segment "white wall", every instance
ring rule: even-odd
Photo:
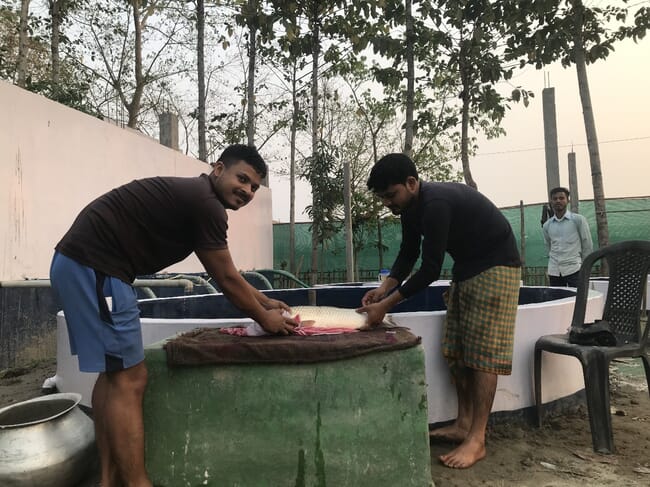
[[[210,167],[202,162],[165,147],[148,137],[107,123],[6,83],[0,81],[0,280],[47,278],[54,246],[67,230],[79,211],[91,200],[114,187],[138,178],[160,175],[191,176],[210,171]],[[258,191],[252,203],[237,212],[229,212],[229,246],[236,266],[241,270],[273,268],[272,208],[270,190],[265,187]],[[203,270],[198,259],[194,255],[166,270],[173,272],[194,272]]]

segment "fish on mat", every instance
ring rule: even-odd
[[[364,313],[357,313],[355,309],[330,306],[292,306],[290,315],[303,327],[330,328],[357,329],[363,329],[367,328],[367,315]],[[383,326],[392,327],[397,326],[390,317],[386,316],[382,324]]]
[[[295,334],[304,336],[349,333],[356,332],[367,328],[367,317],[365,313],[357,313],[354,309],[329,306],[293,306],[291,313],[284,311],[285,315],[293,318],[300,324],[294,330]],[[258,323],[254,322],[248,326],[221,328],[220,333],[242,336],[258,336],[268,334]],[[386,327],[393,327],[397,326],[390,316],[386,316],[381,326]]]

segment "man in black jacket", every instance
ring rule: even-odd
[[[520,260],[513,232],[508,222],[495,205],[474,189],[459,183],[420,182],[415,164],[405,154],[386,155],[372,168],[367,185],[395,215],[401,215],[402,240],[399,252],[388,277],[379,287],[366,293],[358,311],[367,313],[369,324],[378,324],[393,306],[425,288],[439,277],[446,251],[453,258],[452,281],[449,291],[443,352],[455,381],[458,399],[458,417],[452,425],[432,431],[431,437],[460,443],[458,447],[439,458],[446,465],[453,468],[467,468],[485,457],[485,431],[495,395],[498,375],[507,375],[511,372],[514,326],[518,301],[520,277]],[[422,266],[405,283],[421,252]]]

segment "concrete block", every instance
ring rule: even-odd
[[[264,364],[185,367],[168,367],[164,350],[160,342],[145,348],[149,379],[144,405],[147,468],[155,485],[171,487],[193,486],[244,487],[327,487],[430,486],[431,480],[424,354],[421,346],[396,351],[377,353],[346,360],[308,364]]]

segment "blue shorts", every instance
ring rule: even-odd
[[[50,270],[51,285],[64,311],[72,354],[78,356],[79,368],[82,372],[114,372],[131,367],[143,361],[144,357],[139,311],[135,289],[130,285],[118,279],[104,274],[89,267],[82,265],[60,253],[55,251]],[[106,297],[111,297],[112,309],[109,309]]]

